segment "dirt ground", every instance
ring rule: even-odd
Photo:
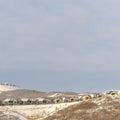
[[[1,105],[0,110],[0,112],[4,114],[0,114],[2,115],[6,115],[6,116],[10,115],[8,116],[12,115],[19,118],[21,120],[42,120],[47,117],[51,115],[52,115],[58,111],[66,108],[72,105],[77,104],[80,102],[74,102],[70,103],[66,103],[54,104],[38,105],[21,105],[17,106],[19,105],[9,106],[4,106],[2,107]]]
[[[100,104],[96,102],[91,101],[85,102],[80,103],[76,105],[73,105],[69,107],[59,111],[55,114],[46,118],[45,120],[120,120],[120,101],[116,101],[110,100],[112,101],[104,101]]]

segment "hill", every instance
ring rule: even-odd
[[[18,87],[14,85],[6,84],[0,84],[0,120],[4,120],[4,119],[8,120],[12,119],[13,120],[120,120],[120,91],[116,90],[114,90],[104,93],[85,93],[65,92],[44,92],[33,90],[23,89]]]
[[[100,100],[98,98],[97,100],[93,101],[80,102],[79,104],[73,105],[69,107],[59,111],[53,115],[48,117],[45,119],[43,120],[120,120],[120,99],[116,99],[107,98],[103,99]]]
[[[68,97],[66,96],[72,96],[79,95],[77,93],[67,92],[43,92],[34,90],[22,89],[17,89],[15,90],[2,91],[0,95],[0,100],[3,100],[7,98],[12,98],[16,99],[27,98],[29,99],[34,98],[41,98],[39,97],[48,98],[54,98],[64,96]]]
[[[46,96],[46,94],[47,93],[33,90],[22,89],[19,89],[17,90],[5,91],[0,94],[0,99],[3,100],[1,99],[12,98],[16,99],[27,98],[37,98],[42,96]]]
[[[20,89],[21,89],[21,88],[15,85],[5,83],[1,83],[0,86],[0,92],[7,91],[15,90]]]

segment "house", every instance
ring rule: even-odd
[[[118,91],[114,90],[113,90],[109,92],[105,95],[110,96],[114,96],[118,95]]]
[[[120,98],[120,95],[119,91],[113,90],[111,91],[107,93],[106,92],[106,97],[111,97],[112,99],[119,98]]]
[[[76,101],[75,97],[70,97],[69,100],[69,102],[75,102]]]
[[[60,98],[57,98],[53,99],[53,102],[56,103],[61,103],[62,101],[62,99]]]
[[[69,97],[61,97],[62,102],[64,103],[65,102],[69,102]]]
[[[51,103],[51,99],[47,98],[37,98],[36,100],[36,104],[47,104]]]
[[[82,101],[88,101],[92,99],[93,98],[89,95],[83,95],[81,98]]]
[[[95,97],[97,98],[101,98],[105,95],[101,93],[97,93]]]
[[[16,99],[6,98],[7,99],[3,100],[3,104],[8,105],[16,105],[17,104],[17,100]]]
[[[31,104],[31,100],[28,98],[22,98],[21,100],[23,104],[23,105],[27,105]]]

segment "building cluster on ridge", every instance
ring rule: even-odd
[[[94,100],[92,101],[99,99],[107,98],[118,99],[116,98],[120,99],[120,92],[115,90],[111,90],[113,91],[109,91],[108,93],[97,93],[83,94],[79,94],[75,96],[67,96],[51,97],[47,97],[31,98],[32,99],[28,98],[23,98],[19,99],[11,98],[7,98],[3,100],[0,100],[0,105],[32,105],[37,104],[35,105],[44,104],[54,104],[61,103],[70,102],[85,101],[90,101]]]

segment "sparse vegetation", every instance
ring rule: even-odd
[[[45,120],[120,120],[120,102],[118,101],[110,100],[109,98],[109,101],[104,100],[101,104],[101,105],[96,104],[100,101],[96,101],[96,103],[92,101],[84,102],[80,103],[76,105],[74,105],[59,111],[53,115],[46,118]]]
[[[20,89],[16,89],[18,90],[4,91],[0,94],[0,120],[10,120],[8,119],[17,120],[120,120],[120,92],[118,91],[111,91],[108,93],[97,93],[93,94],[89,93],[85,94],[70,93],[64,92],[58,92],[48,93],[32,90]],[[7,87],[6,85],[5,88]]]

